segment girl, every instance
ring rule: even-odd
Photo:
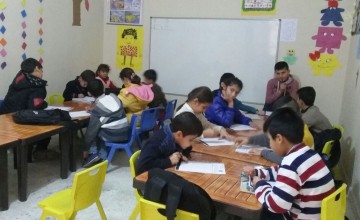
[[[124,85],[124,88],[120,90],[118,97],[122,102],[125,109],[128,120],[130,122],[132,114],[136,114],[141,115],[142,111],[147,108],[147,105],[152,101],[154,97],[154,93],[151,89],[151,85],[140,84],[141,80],[140,77],[136,75],[132,68],[125,68],[120,72],[119,76],[122,81]]]
[[[221,89],[215,97],[213,102],[206,111],[205,115],[208,120],[213,123],[228,128],[235,123],[241,124],[248,125],[252,126],[252,122],[251,119],[245,116],[238,110],[234,108],[234,101],[237,96],[240,92],[243,86],[241,81],[236,77],[230,77],[221,83]]]
[[[212,102],[213,98],[211,90],[207,87],[203,86],[202,87],[198,87],[192,90],[188,95],[187,101],[183,105],[179,107],[177,112],[176,112],[175,116],[183,112],[190,112],[196,115],[201,122],[204,130],[202,135],[205,137],[215,137],[220,135],[220,137],[228,139],[233,139],[233,137],[227,133],[226,129],[221,126],[218,126],[208,121],[203,114],[203,113],[208,107]]]
[[[110,69],[109,65],[105,64],[100,64],[97,69],[96,72],[96,79],[98,79],[103,83],[104,89],[108,88],[112,89],[116,89],[117,88],[113,82],[109,79],[108,75],[110,71]]]

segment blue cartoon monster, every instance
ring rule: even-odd
[[[342,26],[343,19],[341,15],[341,12],[345,12],[343,8],[338,8],[338,1],[333,0],[329,0],[328,3],[328,8],[321,10],[321,13],[323,13],[323,15],[320,20],[323,21],[320,23],[324,26],[326,26],[330,24],[330,22],[333,22],[335,26]]]

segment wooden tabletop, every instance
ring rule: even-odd
[[[221,162],[225,164],[226,175],[224,175],[189,172],[185,172],[177,171],[173,168],[169,168],[168,170],[175,173],[191,182],[195,183],[201,187],[210,195],[218,209],[220,209],[228,213],[246,217],[248,219],[258,219],[261,209],[261,205],[257,200],[254,194],[246,192],[240,190],[240,173],[243,167],[247,165],[255,166],[256,165],[245,162],[212,155],[192,152],[192,160],[195,161]],[[147,181],[148,176],[147,171],[134,179],[133,187],[140,189],[144,189],[145,182]]]

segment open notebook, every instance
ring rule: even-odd
[[[232,147],[235,143],[235,142],[224,139],[218,138],[200,138],[199,141],[205,145],[208,146],[225,146],[232,145]]]
[[[241,145],[237,147],[235,151],[235,152],[248,154],[253,152],[250,151],[255,150],[261,150],[268,149],[268,148],[256,145]]]
[[[176,166],[176,170],[190,172],[208,173],[213,174],[225,174],[225,167],[224,163],[206,162],[198,162],[192,161],[184,162],[186,161],[182,161]]]

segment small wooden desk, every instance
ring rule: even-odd
[[[240,190],[240,173],[243,167],[247,165],[256,165],[250,163],[221,157],[219,156],[192,152],[192,160],[198,161],[221,162],[225,164],[226,173],[225,175],[209,174],[177,171],[173,168],[169,168],[168,170],[177,174],[203,188],[210,196],[213,200],[218,210],[221,210],[227,213],[233,214],[248,219],[259,219],[261,209],[261,205],[256,198],[254,194],[244,192]],[[144,190],[145,184],[148,178],[148,173],[146,172],[134,178],[133,183],[133,187],[139,189]]]

